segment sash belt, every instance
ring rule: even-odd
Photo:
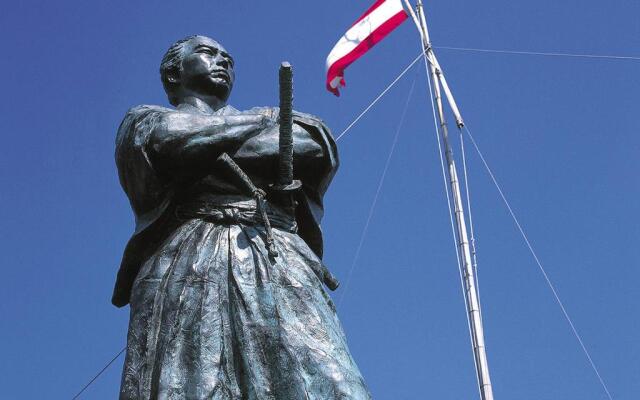
[[[273,239],[272,227],[294,233],[297,233],[297,225],[293,217],[269,204],[262,193],[256,193],[254,199],[236,196],[214,195],[207,196],[203,199],[184,203],[176,206],[176,216],[181,219],[199,218],[209,222],[227,225],[237,224],[250,226],[263,225],[266,233],[265,243],[271,257],[277,257]]]

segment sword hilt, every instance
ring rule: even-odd
[[[294,190],[300,187],[300,182],[293,179],[293,132],[293,73],[291,64],[287,62],[283,62],[280,67],[279,72],[279,88],[280,98],[279,121],[279,152],[278,173],[276,182],[273,188],[280,191],[289,191]]]

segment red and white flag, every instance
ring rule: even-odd
[[[345,86],[344,71],[349,65],[359,58],[401,24],[408,16],[402,5],[402,0],[378,0],[364,13],[340,39],[331,51],[327,58],[327,77],[326,88],[339,97],[339,86]]]

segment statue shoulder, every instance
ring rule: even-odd
[[[328,144],[332,147],[335,147],[335,141],[332,133],[330,129],[326,124],[320,117],[310,114],[297,111],[294,110],[294,115],[293,113],[294,121],[299,125],[305,125],[314,128],[319,132],[322,137],[326,139]]]
[[[155,115],[159,115],[172,112],[175,112],[175,110],[160,106],[152,105],[139,105],[130,108],[125,115],[125,116],[121,125],[123,125],[128,122],[136,122],[147,117]]]
[[[153,126],[154,122],[157,122],[162,115],[176,111],[165,107],[152,105],[139,105],[131,108],[127,111],[118,129],[117,133],[116,144],[120,145],[129,138],[143,134],[149,131]]]
[[[326,126],[324,121],[319,117],[315,115],[307,113],[296,111],[294,109],[294,118],[298,119],[305,122],[313,122],[311,123],[322,125],[323,127]]]

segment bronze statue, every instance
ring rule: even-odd
[[[369,392],[350,354],[334,306],[322,284],[334,289],[338,285],[322,262],[322,236],[319,225],[323,212],[323,196],[338,166],[337,147],[327,127],[317,117],[292,111],[293,177],[302,183],[298,190],[278,191],[279,155],[279,109],[269,107],[240,111],[226,104],[234,82],[233,59],[219,43],[205,36],[192,36],[174,43],[164,56],[159,72],[172,108],[142,105],[128,111],[119,129],[116,144],[116,159],[120,180],[136,217],[136,229],[125,250],[112,301],[117,306],[131,306],[127,351],[119,399],[208,399],[289,400],[370,399]]]

